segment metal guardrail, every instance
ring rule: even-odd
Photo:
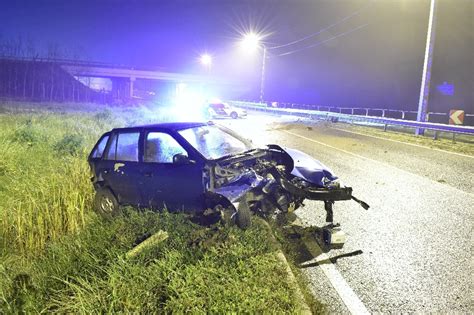
[[[389,125],[394,125],[415,128],[419,128],[443,132],[457,133],[470,135],[474,135],[474,127],[468,126],[452,125],[427,122],[422,122],[399,119],[382,117],[368,116],[347,114],[335,112],[314,110],[301,109],[281,108],[267,107],[266,104],[235,101],[228,101],[232,105],[248,109],[276,114],[289,115],[299,117],[314,119],[316,118],[321,119],[342,121],[351,123],[358,122],[365,122],[379,124],[386,126]]]
[[[415,120],[417,115],[417,111],[409,110],[402,110],[382,108],[354,107],[341,107],[333,106],[315,105],[291,103],[277,102],[278,108],[299,109],[311,110],[340,113],[355,115],[370,116],[408,120]],[[428,112],[426,116],[427,121],[443,124],[449,120],[449,112]],[[474,124],[474,114],[465,114],[465,118],[470,120],[471,124],[468,125]],[[265,104],[251,101],[241,101],[250,104],[256,104],[262,106]]]

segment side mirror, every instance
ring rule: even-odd
[[[193,164],[196,162],[194,161],[189,159],[189,158],[186,154],[178,153],[173,156],[173,164],[184,165],[189,164]]]

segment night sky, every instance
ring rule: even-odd
[[[271,1],[98,1],[71,0],[57,1],[18,1],[0,0],[0,43],[19,38],[33,42],[35,51],[46,56],[52,47],[57,47],[61,57],[99,61],[132,66],[200,74],[204,71],[197,58],[205,51],[213,55],[212,76],[227,78],[244,83],[251,88],[241,97],[258,99],[261,61],[261,53],[244,54],[237,45],[242,33],[252,29],[265,35],[264,43],[268,47],[287,43],[316,32],[355,13],[351,18],[308,39],[295,45],[269,51],[266,76],[266,100],[340,106],[366,106],[417,110],[417,106],[423,62],[430,1],[415,0],[343,1],[305,1],[301,0]],[[442,111],[458,107],[474,114],[473,51],[473,32],[474,0],[439,0],[430,110]],[[454,85],[454,96],[444,95],[435,87],[444,82]],[[348,34],[307,49],[283,57],[278,55],[309,46],[347,32]]]

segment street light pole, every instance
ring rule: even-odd
[[[260,87],[260,103],[263,103],[264,99],[265,78],[265,74],[266,58],[267,50],[266,46],[262,43],[261,39],[261,35],[259,35],[253,32],[244,35],[241,42],[241,47],[248,51],[253,51],[257,50],[258,52],[263,47],[262,66],[261,70]]]
[[[264,99],[264,92],[265,74],[265,70],[266,56],[266,52],[267,50],[265,46],[263,44],[263,52],[262,65],[261,78],[260,97],[260,103],[263,103]]]
[[[430,86],[431,72],[433,55],[433,51],[435,39],[436,8],[436,0],[431,0],[430,9],[428,28],[423,71],[419,100],[417,117],[417,121],[425,122],[428,108],[428,101]],[[424,135],[424,129],[422,128],[417,128],[415,135]]]
[[[211,55],[210,55],[206,53],[200,56],[200,61],[201,65],[205,68],[206,78],[204,81],[201,81],[200,88],[200,92],[201,96],[206,95],[204,87],[210,85],[210,75],[212,63],[213,59]]]

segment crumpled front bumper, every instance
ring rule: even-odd
[[[305,188],[301,188],[297,186],[292,183],[287,179],[276,169],[273,169],[269,171],[281,186],[283,188],[290,193],[298,197],[306,198],[312,200],[332,201],[351,200],[352,198],[352,187],[342,187],[320,188],[315,188],[309,187]]]

